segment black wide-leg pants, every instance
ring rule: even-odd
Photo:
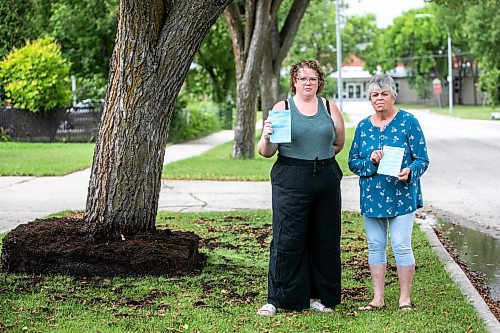
[[[309,308],[310,298],[319,299],[326,307],[333,307],[341,302],[341,263],[340,259],[341,203],[340,182],[343,175],[335,159],[308,161],[279,156],[271,171],[273,220],[273,237],[271,242],[268,281],[268,302],[279,308],[298,311]]]

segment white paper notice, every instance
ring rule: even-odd
[[[396,177],[400,172],[404,154],[404,148],[388,146],[383,146],[383,156],[379,164],[377,172],[379,174],[387,175]]]
[[[273,132],[270,138],[270,142],[275,143],[287,143],[291,142],[291,117],[290,110],[270,110],[268,117],[272,124]]]

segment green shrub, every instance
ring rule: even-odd
[[[221,127],[218,115],[218,109],[213,103],[204,101],[195,103],[187,103],[187,97],[181,95],[177,100],[175,108],[172,117],[169,133],[169,142],[176,143],[201,137],[222,129]]]
[[[7,142],[11,140],[11,138],[10,136],[3,127],[0,127],[0,142]]]
[[[0,62],[0,80],[3,81],[6,97],[12,100],[13,106],[17,108],[26,109],[36,113],[51,110],[69,105],[71,96],[71,87],[69,77],[69,69],[70,65],[62,56],[60,48],[53,38],[47,37],[32,42],[28,41],[25,47],[14,49],[4,60]]]
[[[107,82],[106,78],[99,74],[95,74],[91,76],[81,78],[77,77],[76,82],[76,94],[78,102],[86,101],[90,101],[92,105],[99,104],[105,98],[106,92]]]

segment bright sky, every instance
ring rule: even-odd
[[[414,8],[421,8],[425,6],[424,0],[344,0],[344,2],[350,6],[344,13],[344,15],[351,16],[355,15],[359,16],[371,13],[376,15],[377,27],[384,28],[393,23],[393,19],[399,16],[404,12]]]

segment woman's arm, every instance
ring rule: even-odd
[[[361,134],[360,124],[358,124],[355,133],[351,148],[349,154],[349,158],[348,162],[349,168],[352,172],[361,177],[368,177],[374,175],[377,171],[378,165],[373,164],[372,160],[372,156],[377,153],[375,151],[371,152],[370,156],[363,158],[360,156]],[[380,161],[381,155],[376,157],[378,158],[373,157],[373,162]]]
[[[413,119],[409,124],[409,130],[407,134],[408,138],[408,143],[410,151],[411,156],[413,161],[408,167],[409,168],[408,179],[409,182],[414,182],[418,180],[423,174],[427,169],[430,162],[428,156],[425,138],[423,132],[417,119],[413,117]]]
[[[334,101],[330,101],[330,106],[331,116],[334,123],[336,136],[336,140],[333,144],[336,156],[343,148],[345,143],[345,127],[344,120],[340,111],[336,105]]]
[[[269,119],[264,120],[264,124],[261,137],[258,143],[258,151],[261,156],[268,158],[273,156],[276,152],[278,148],[278,144],[270,142],[270,135],[273,133],[272,124]],[[272,110],[285,110],[285,104],[283,100],[275,104]]]

